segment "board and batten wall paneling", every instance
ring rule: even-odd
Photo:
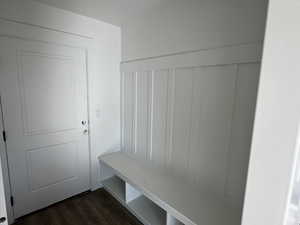
[[[260,44],[248,46],[236,46],[190,53],[146,60],[123,63],[121,67],[122,77],[122,149],[136,159],[151,165],[162,168],[183,179],[188,183],[213,192],[227,200],[231,205],[242,208],[247,172],[251,141],[260,65]]]

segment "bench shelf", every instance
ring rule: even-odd
[[[128,203],[128,207],[137,215],[140,217],[145,224],[154,225],[165,225],[166,223],[166,212],[146,197],[142,195]]]
[[[103,186],[126,207],[138,217],[144,224],[151,225],[175,225],[179,224],[192,225],[240,225],[240,211],[231,207],[222,199],[210,193],[202,191],[195,187],[192,187],[163,171],[145,166],[136,160],[131,158],[127,154],[120,152],[116,152],[99,157],[101,168],[106,167],[101,171],[107,171],[101,175],[105,178]]]
[[[125,202],[125,182],[118,177],[117,176],[113,176],[107,179],[102,181],[103,186],[108,192],[112,194],[115,198],[123,203]]]

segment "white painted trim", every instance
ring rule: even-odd
[[[81,48],[92,47],[94,40],[87,39],[81,37],[55,31],[45,29],[41,29],[38,27],[29,25],[25,25],[20,23],[8,21],[0,18],[0,36],[2,37],[13,38],[32,41],[37,41],[44,42],[49,44],[53,44],[53,43],[69,47]]]
[[[154,58],[133,61],[123,62],[121,65],[121,71],[123,72],[142,71],[151,70],[154,68],[157,70],[163,69],[174,68],[197,67],[202,66],[212,66],[223,65],[238,64],[259,62],[261,61],[262,43],[251,43],[249,44],[238,45],[232,46],[227,46],[202,50],[191,52],[176,54]]]
[[[0,159],[2,162],[3,163],[2,168],[0,168],[2,171],[4,188],[5,188],[6,205],[7,217],[8,224],[12,224],[14,221],[13,209],[10,203],[10,197],[12,196],[11,191],[11,187],[9,171],[7,155],[6,147],[5,145],[1,145],[0,148]],[[5,127],[2,109],[2,104],[0,107],[0,113],[1,113],[0,117],[1,121],[1,125],[3,126],[3,129],[5,129]],[[1,75],[0,77],[0,99],[1,97],[1,84],[3,84],[3,81],[1,81],[3,79]]]
[[[13,221],[10,219],[13,217],[11,208],[7,208],[7,205],[9,205],[9,200],[7,196],[11,196],[10,192],[11,192],[10,188],[10,184],[6,182],[8,179],[8,172],[7,174],[8,168],[6,154],[6,147],[1,135],[0,140],[0,185],[1,185],[0,189],[2,189],[2,185],[3,185],[6,205],[6,209],[5,207],[4,212],[6,215],[0,215],[2,216],[6,216],[7,218],[7,224],[11,224]],[[1,91],[0,94],[0,132],[2,133],[3,130],[5,130],[3,120],[3,115],[1,99]],[[2,195],[2,193],[0,193],[0,195]],[[0,196],[1,199],[2,196]]]
[[[34,26],[48,30],[60,32],[67,33],[88,38],[94,38],[112,27],[119,29],[118,27],[101,21],[80,15],[76,14],[72,12],[57,8],[49,6],[45,4],[34,1],[29,0],[25,1],[13,0],[1,0],[0,13],[0,18],[19,23],[26,25]],[[97,27],[101,27],[101,30],[95,28]]]

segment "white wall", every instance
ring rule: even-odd
[[[15,36],[22,35],[30,39],[38,39],[79,46],[87,49],[88,61],[89,110],[90,122],[91,151],[92,169],[92,188],[99,188],[99,166],[97,157],[102,153],[112,149],[119,148],[120,140],[120,77],[119,65],[121,58],[121,43],[120,28],[106,23],[82,16],[66,11],[28,0],[24,1],[12,0],[1,0],[0,5],[0,35],[10,35]]]
[[[123,61],[178,52],[210,48],[242,43],[262,41],[263,39],[266,11],[268,0],[170,0],[87,0],[83,1],[79,0],[35,0],[60,8],[72,11],[84,15],[103,20],[118,25],[122,27],[123,57]]]
[[[298,28],[300,24],[300,2],[292,0],[282,1],[274,0],[270,0],[264,49],[256,115],[253,138],[244,212],[243,225],[263,225],[268,224],[277,225],[281,225],[285,224],[287,205],[290,200],[293,177],[295,173],[295,166],[299,149],[300,99],[300,69],[299,65],[300,33]]]
[[[262,41],[264,32],[267,0],[247,0],[243,1],[237,0],[175,0],[171,1],[164,1],[146,12],[141,17],[132,18],[124,23],[122,27],[122,61],[155,56],[185,51],[204,49],[215,47],[220,47],[226,45],[233,45],[242,43]]]

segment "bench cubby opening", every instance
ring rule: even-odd
[[[126,199],[126,183],[120,178],[116,175],[114,170],[110,167],[109,167],[104,164],[102,164],[100,165],[101,169],[101,173],[100,173],[102,184],[105,190],[109,192],[112,195],[119,201],[123,204],[125,203]]]
[[[125,186],[126,188],[126,202],[127,204],[141,196],[142,194],[141,192],[128,183],[127,182]]]
[[[225,201],[221,198],[210,192],[200,190],[187,184],[181,180],[168,174],[156,169],[151,169],[138,161],[121,152],[117,152],[105,155],[99,158],[101,165],[111,169],[105,172],[104,187],[114,196],[130,211],[142,222],[147,225],[220,225],[239,225],[241,220],[239,211],[232,207]],[[119,189],[115,189],[108,185],[111,181],[114,185],[119,182]],[[113,191],[121,189],[124,197],[121,198]],[[106,177],[110,174],[110,178]]]
[[[167,225],[184,225],[184,224],[171,215],[169,214],[167,214]]]
[[[101,178],[103,187],[107,191],[140,220],[143,224],[150,225],[167,225],[167,212],[160,207],[144,195],[143,196],[142,192],[124,180],[121,175],[112,168],[101,162]]]
[[[125,203],[126,199],[125,194],[125,182],[117,176],[113,176],[111,177],[106,179],[102,181],[103,187],[110,193],[118,200],[123,203]]]
[[[151,225],[165,225],[166,223],[166,219],[167,215],[166,211],[161,208],[153,202],[143,195],[140,195],[140,196],[136,198],[128,203],[128,206],[134,213],[144,224]]]

